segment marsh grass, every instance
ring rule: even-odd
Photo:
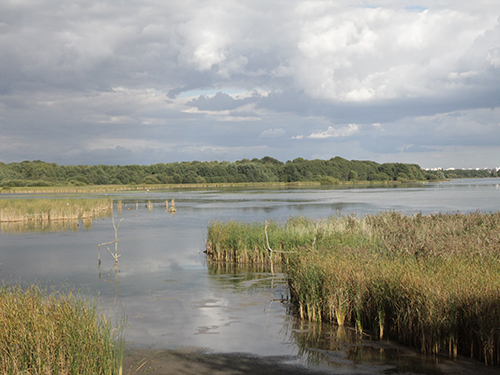
[[[244,223],[235,221],[219,222],[210,222],[207,230],[206,253],[209,260],[239,263],[270,264],[270,251],[268,250],[265,233],[267,227],[268,238],[270,248],[275,251],[273,261],[279,260],[287,263],[293,254],[302,250],[315,250],[319,248],[326,249],[341,245],[360,246],[372,240],[371,228],[354,216],[347,216],[343,217],[335,217],[319,220],[315,220],[303,217],[292,217],[285,223],[279,223],[272,221],[265,223]]]
[[[321,182],[313,181],[299,182],[253,182],[231,183],[197,183],[175,184],[157,184],[103,185],[71,186],[41,186],[19,187],[6,187],[0,188],[0,194],[4,193],[31,194],[47,194],[70,193],[90,193],[112,191],[125,191],[148,190],[179,189],[207,188],[220,187],[228,188],[235,187],[265,187],[300,186],[319,186]],[[351,184],[351,182],[342,182],[342,184]],[[366,182],[372,184],[376,182]]]
[[[56,199],[0,199],[0,222],[37,222],[63,220],[69,220],[88,219],[112,209],[112,199],[63,199],[60,198]]]
[[[74,296],[71,292],[50,294],[34,285],[24,289],[19,286],[8,287],[4,285],[0,290],[0,360],[0,374],[121,374],[121,363],[123,356],[123,325],[113,324],[105,314],[99,314],[96,302],[88,302]]]
[[[425,215],[420,213],[410,216],[394,212],[388,212],[366,217],[346,216],[317,220],[295,217],[285,223],[268,225],[270,247],[291,252],[278,255],[286,270],[291,296],[298,314],[303,318],[315,321],[332,321],[340,326],[352,325],[360,332],[367,331],[381,338],[392,338],[417,348],[426,353],[446,353],[453,357],[460,354],[481,360],[488,364],[500,364],[500,213],[440,214]],[[207,252],[209,259],[230,261],[267,262],[269,257],[265,245],[263,224],[227,223],[210,223],[207,238]]]

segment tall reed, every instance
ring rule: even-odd
[[[317,220],[302,218],[294,218],[283,224],[275,224],[268,233],[271,247],[287,249],[289,253],[280,255],[285,266],[292,299],[301,318],[317,321],[326,320],[342,325],[354,325],[358,331],[368,331],[381,338],[391,338],[416,347],[427,353],[447,353],[451,356],[464,355],[481,360],[488,364],[500,364],[500,227],[500,213],[440,214],[410,216],[395,212],[387,212],[376,215],[363,217],[347,216]],[[233,254],[259,254],[253,261],[260,259],[265,252],[263,224],[211,223],[206,248]],[[238,261],[241,257],[234,255],[229,260]],[[210,230],[216,225],[217,231]]]
[[[121,363],[123,356],[123,326],[113,324],[107,315],[100,315],[95,302],[87,302],[73,296],[71,292],[50,294],[36,286],[31,286],[25,289],[18,286],[9,287],[3,286],[0,290],[0,367],[0,374],[121,374]]]
[[[242,263],[269,263],[271,253],[275,260],[281,260],[287,262],[291,255],[301,250],[334,247],[341,243],[349,243],[356,247],[371,239],[370,228],[365,225],[353,225],[359,221],[355,216],[346,216],[342,217],[334,217],[321,220],[315,220],[303,217],[293,217],[283,224],[272,221],[265,223],[244,223],[235,221],[219,222],[210,222],[207,230],[206,253],[209,260]],[[267,238],[270,246],[267,246]],[[268,235],[266,240],[266,230]]]
[[[91,218],[102,212],[109,211],[112,209],[112,200],[107,198],[95,199],[67,199],[58,198],[56,199],[0,199],[0,222],[22,222],[64,220],[74,220]]]

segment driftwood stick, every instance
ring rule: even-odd
[[[101,246],[104,245],[115,244],[115,253],[113,254],[109,248],[108,246],[108,250],[111,254],[115,260],[115,266],[117,265],[118,259],[121,255],[117,254],[118,242],[119,242],[118,237],[118,230],[123,219],[122,217],[119,221],[117,225],[115,222],[114,216],[112,213],[112,223],[114,228],[115,234],[115,240],[99,244],[98,245],[98,266],[102,265],[101,264]],[[119,202],[117,207],[121,207],[121,202]]]
[[[117,227],[115,224],[114,216],[112,216],[112,220],[113,226],[115,230],[115,240],[117,240],[117,232],[120,225],[123,219],[123,218],[120,219]]]
[[[118,259],[121,255],[120,253],[119,255],[115,253],[114,255],[111,250],[110,250],[108,246],[108,250],[115,260],[115,265],[118,261]]]
[[[101,256],[100,258],[101,252],[101,245],[106,245],[116,243],[120,240],[117,239],[116,240],[109,242],[98,244],[98,265],[102,264],[101,263]]]
[[[273,253],[296,253],[296,251],[279,251],[271,249],[269,242],[267,230],[268,223],[266,220],[265,229],[264,227],[265,231],[267,247],[270,253],[270,257]]]
[[[268,251],[269,251],[268,255],[270,260],[271,266],[271,272],[274,277],[274,268],[273,259],[272,254],[273,256],[273,251],[271,248],[269,244],[269,240],[267,230],[268,223],[266,220],[265,225],[265,229],[264,227],[265,232],[267,247]]]
[[[267,220],[265,223],[265,229],[264,227],[265,232],[267,247],[269,254],[268,254],[271,259],[273,252],[273,251],[270,246],[269,241],[267,230],[268,224]]]
[[[114,241],[103,243],[102,243],[98,245],[100,249],[101,244],[102,245],[107,245],[112,244],[119,241],[120,240],[114,240]]]
[[[269,251],[268,255],[270,260],[271,266],[271,271],[272,275],[274,275],[274,271],[273,256],[274,253],[295,253],[295,251],[278,251],[274,250],[270,247],[269,240],[268,232],[267,231],[268,223],[266,220],[265,224],[265,228],[264,229],[266,238],[267,250]]]
[[[117,254],[118,242],[118,237],[117,233],[123,218],[120,219],[118,223],[118,225],[115,225],[114,217],[112,215],[113,228],[114,226],[115,234],[115,253],[114,255],[112,254],[115,260],[115,264],[117,264],[119,255]]]

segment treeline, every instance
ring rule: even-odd
[[[485,169],[479,170],[470,170],[447,170],[442,172],[445,178],[473,178],[494,177],[498,177],[498,173],[494,168],[491,172]]]
[[[447,177],[444,172],[424,171],[417,164],[389,163],[380,164],[372,161],[351,161],[338,157],[327,160],[306,160],[301,157],[285,163],[270,157],[259,159],[255,158],[251,160],[245,159],[234,162],[225,161],[160,163],[151,165],[86,165],[66,166],[40,161],[25,161],[18,163],[0,164],[0,187],[71,185],[79,186],[88,185],[96,185],[165,184],[202,183],[284,182],[317,181],[326,184],[332,184],[344,181],[417,181],[438,179]],[[459,170],[454,170],[455,177],[486,177],[487,171],[466,171],[476,174],[463,176]]]

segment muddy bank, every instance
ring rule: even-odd
[[[195,348],[178,350],[146,349],[127,349],[124,355],[123,370],[124,375],[142,374],[163,375],[248,375],[252,374],[267,375],[307,375],[348,374],[353,375],[360,374],[402,374],[409,375],[416,374],[439,375],[471,375],[480,373],[484,375],[500,375],[500,367],[487,367],[475,361],[460,359],[455,361],[442,358],[436,359],[434,363],[418,368],[413,367],[411,359],[412,351],[406,353],[408,360],[396,361],[400,363],[366,363],[361,365],[353,363],[334,364],[330,366],[308,366],[297,364],[297,358],[293,356],[271,356],[267,357],[255,356],[243,353],[212,353]]]
[[[277,374],[302,375],[321,374],[321,372],[313,371],[303,366],[287,364],[286,361],[293,361],[294,357],[284,357],[280,356],[270,357],[260,357],[240,353],[218,354],[209,353],[194,349],[172,350],[139,349],[125,352],[123,363],[123,371],[124,375],[141,374],[170,375],[176,374],[189,375],[201,375],[205,374],[216,375],[242,375],[257,374],[266,375]],[[323,372],[327,374],[331,372]]]

